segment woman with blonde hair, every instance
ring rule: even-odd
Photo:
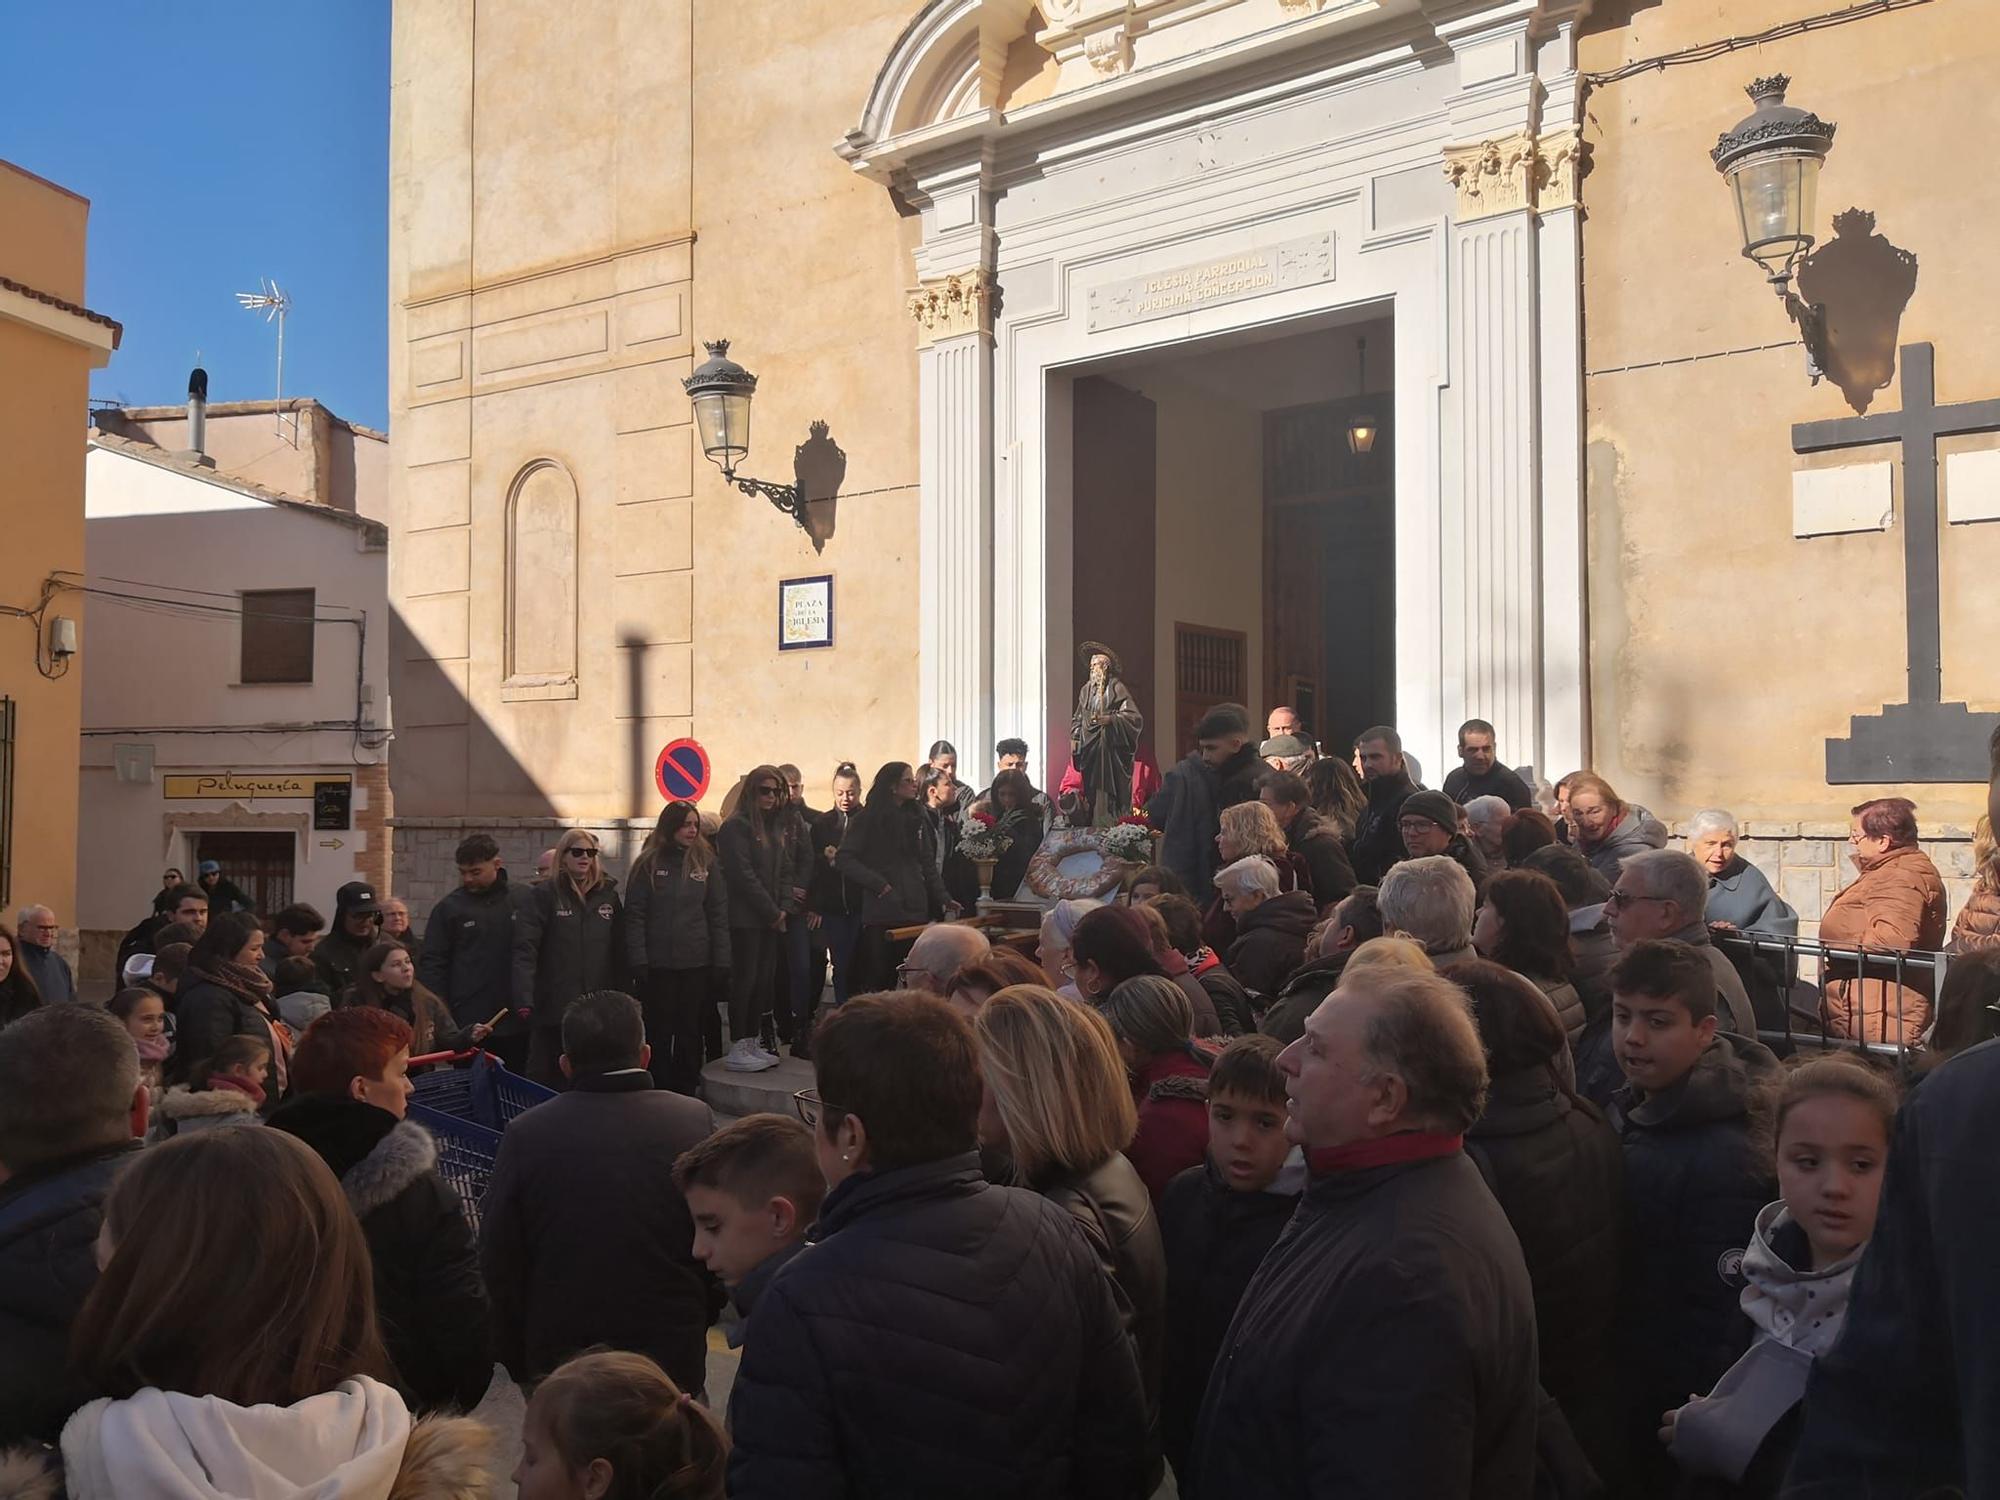
[[[1023,985],[993,995],[974,1022],[984,1089],[979,1118],[980,1147],[1010,1157],[1015,1179],[1072,1214],[1112,1282],[1138,1355],[1150,1413],[1157,1424],[1164,1330],[1166,1265],[1160,1230],[1146,1184],[1123,1153],[1137,1130],[1137,1113],[1111,1025],[1097,1011],[1062,999],[1047,988]]]
[[[1216,837],[1219,869],[1253,856],[1262,856],[1270,861],[1278,873],[1280,894],[1310,885],[1309,870],[1303,857],[1294,854],[1269,804],[1252,800],[1223,809],[1219,816],[1220,830]],[[1220,891],[1203,916],[1203,943],[1217,954],[1228,954],[1238,934],[1237,923]]]
[[[557,840],[552,876],[527,890],[514,922],[514,1004],[517,1011],[531,1011],[527,1074],[534,1081],[558,1090],[568,1087],[560,1068],[562,1016],[569,1004],[582,995],[603,988],[624,987],[623,907],[615,879],[603,872],[600,842],[592,831],[572,827]]]
[[[647,1040],[652,1049],[651,1069],[656,1085],[692,1096],[696,1092],[704,1059],[701,1033],[702,1009],[709,1001],[712,971],[728,966],[730,947],[726,885],[702,828],[699,811],[691,802],[674,801],[664,808],[632,866],[627,884],[625,938],[627,964],[641,1001]]]
[[[1972,849],[1975,873],[1971,895],[1953,923],[1949,941],[1949,952],[1962,955],[2000,947],[2000,842],[1996,842],[1990,818],[1982,816],[1977,822]]]
[[[368,1245],[334,1175],[313,1151],[281,1130],[243,1129],[197,1133],[149,1148],[133,1160],[107,1198],[98,1252],[102,1270],[72,1329],[73,1358],[91,1387],[106,1394],[73,1414],[61,1434],[67,1493],[80,1500],[149,1495],[313,1494],[429,1500],[488,1492],[491,1437],[482,1425],[463,1418],[412,1420],[380,1341]]]

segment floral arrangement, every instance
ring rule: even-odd
[[[1144,864],[1152,861],[1153,847],[1149,826],[1143,817],[1129,817],[1102,831],[1101,846],[1108,856],[1134,864]]]
[[[1013,837],[999,828],[997,819],[987,811],[973,812],[959,840],[958,852],[973,860],[987,860],[996,859],[1013,845]]]

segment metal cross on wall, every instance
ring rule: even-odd
[[[2000,429],[2000,399],[1939,406],[1935,402],[1934,349],[1930,343],[1914,343],[1900,348],[1902,411],[1795,424],[1791,430],[1794,452],[1803,454],[1897,441],[1901,443],[1909,702],[1886,706],[1880,714],[1853,716],[1849,738],[1826,741],[1827,779],[1830,784],[1885,783],[1984,783],[1989,777],[1988,739],[2000,728],[2000,713],[1972,713],[1964,702],[1942,703],[1937,438]]]

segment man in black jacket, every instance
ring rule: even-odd
[[[1514,770],[1498,762],[1494,726],[1481,718],[1465,721],[1458,731],[1457,748],[1462,764],[1447,775],[1443,790],[1456,804],[1465,805],[1482,795],[1500,796],[1514,812],[1532,805],[1532,795],[1526,784]]]
[[[1284,771],[1269,771],[1259,779],[1259,797],[1271,810],[1286,838],[1289,849],[1306,860],[1311,895],[1317,910],[1324,911],[1346,897],[1356,884],[1353,868],[1338,833],[1312,808],[1309,787],[1299,775]]]
[[[517,1117],[506,1130],[482,1209],[481,1260],[493,1305],[499,1357],[523,1383],[546,1374],[566,1358],[597,1343],[642,1353],[658,1362],[683,1390],[700,1393],[705,1381],[706,1331],[720,1307],[720,1288],[692,1256],[693,1219],[671,1173],[675,1159],[709,1135],[714,1125],[707,1105],[680,1093],[653,1088],[639,1002],[617,991],[600,991],[580,998],[563,1013],[561,1063],[571,1090]]]
[[[1993,1142],[2000,1137],[2000,1041],[1985,1042],[1953,1057],[1927,1076],[1898,1114],[1873,1238],[1854,1278],[1846,1323],[1835,1346],[1816,1360],[1807,1386],[1802,1437],[1783,1494],[1789,1500],[1911,1500],[1923,1496],[2000,1494],[2000,1349],[1989,1334],[2000,1325],[2000,1283],[1994,1276],[1994,1245],[2000,1241],[2000,1175],[1993,1167]]]
[[[1258,755],[1258,744],[1251,739],[1247,710],[1239,704],[1221,704],[1210,710],[1196,725],[1197,749],[1166,772],[1161,789],[1147,805],[1146,813],[1153,826],[1162,830],[1161,862],[1187,885],[1189,896],[1205,909],[1214,897],[1212,877],[1220,862],[1215,840],[1220,830],[1220,811],[1257,797],[1256,779],[1266,768]]]
[[[1290,1227],[1263,1261],[1242,1299],[1206,1393],[1182,1494],[1193,1500],[1281,1500],[1326,1495],[1462,1500],[1527,1496],[1534,1485],[1538,1398],[1536,1329],[1530,1282],[1514,1231],[1462,1147],[1463,1131],[1480,1116],[1487,1083],[1483,1051],[1462,990],[1437,974],[1375,968],[1343,985],[1308,1019],[1306,1036],[1279,1055],[1287,1080],[1290,1136],[1305,1147],[1311,1180]]]
[[[491,1047],[518,1073],[525,1064],[526,1023],[512,1012],[513,917],[518,903],[501,858],[499,847],[490,834],[468,835],[454,852],[461,885],[438,900],[429,913],[417,968],[420,982],[443,1000],[461,1028],[487,1022],[501,1009],[508,1012],[496,1029]]]
[[[360,958],[379,938],[380,909],[374,888],[365,881],[343,883],[336,893],[336,910],[332,928],[314,947],[311,958],[322,987],[337,1006],[355,981]]]
[[[55,1440],[70,1413],[95,1393],[78,1386],[69,1371],[69,1327],[98,1275],[95,1251],[105,1197],[146,1130],[149,1102],[130,1035],[99,1006],[46,1005],[0,1031],[0,1445]]]
[[[728,1476],[731,1500],[801,1500],[866,1495],[876,1500],[1015,1500],[1136,1500],[1150,1493],[1157,1466],[1134,1348],[1123,1330],[1111,1285],[1074,1218],[1038,1193],[986,1183],[976,1148],[981,1093],[975,1044],[966,1022],[936,996],[908,993],[856,997],[823,1022],[814,1049],[820,1095],[815,1142],[830,1189],[805,1248],[762,1289],[732,1397],[734,1437]]]
[[[1408,770],[1399,733],[1390,726],[1375,726],[1363,731],[1354,744],[1361,763],[1367,803],[1357,819],[1349,854],[1356,879],[1363,884],[1379,884],[1388,869],[1407,855],[1398,824],[1403,802],[1417,790]]]

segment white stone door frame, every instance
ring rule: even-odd
[[[1108,80],[1006,114],[994,93],[1019,0],[935,0],[902,37],[842,154],[922,210],[913,311],[921,327],[921,734],[950,738],[979,766],[996,733],[1023,734],[1046,766],[1065,758],[1068,704],[1051,701],[1052,668],[1070,657],[1070,380],[1078,369],[1143,350],[1384,305],[1394,314],[1398,726],[1428,768],[1445,769],[1458,721],[1476,715],[1497,723],[1503,757],[1553,776],[1587,762],[1576,105],[1573,29],[1589,0],[1418,0],[1392,27],[1354,9],[1328,10],[1290,31],[1255,21],[1249,0],[1154,0],[1192,18],[1237,9],[1242,35],[1191,53],[1140,26],[1083,54]],[[1334,236],[1333,278],[1092,333],[1085,310],[1091,286],[1203,264],[1325,232]],[[1117,7],[1081,0],[1093,36]],[[950,100],[941,119],[909,114],[916,98]]]

